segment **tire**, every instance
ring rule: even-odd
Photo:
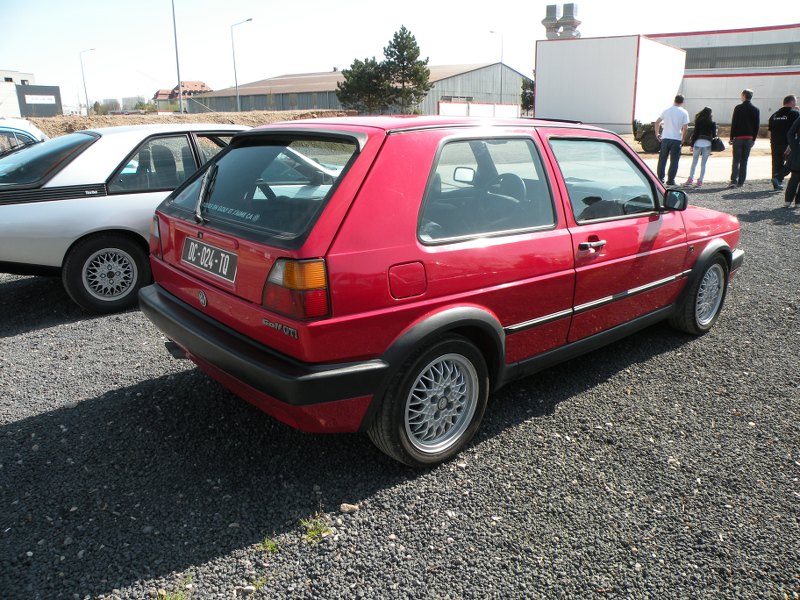
[[[641,145],[643,150],[648,153],[656,153],[660,151],[660,143],[654,133],[652,131],[644,134],[640,140]]]
[[[96,313],[109,313],[127,309],[138,305],[138,290],[151,279],[151,272],[147,253],[142,246],[132,239],[117,234],[101,234],[81,240],[68,254],[62,269],[62,282],[71,299],[85,310]],[[113,276],[107,277],[110,272]]]
[[[723,306],[727,290],[728,272],[728,263],[722,255],[716,254],[704,267],[701,273],[686,292],[678,307],[675,314],[670,320],[670,324],[677,329],[693,335],[701,335],[709,331],[717,320]]]
[[[409,359],[389,385],[368,432],[371,440],[379,449],[392,458],[409,466],[420,468],[443,462],[455,456],[474,435],[479,426],[486,408],[489,385],[488,373],[485,360],[474,344],[459,336],[449,336],[438,341]]]

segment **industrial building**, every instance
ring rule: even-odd
[[[34,74],[8,70],[0,70],[0,117],[16,118],[39,117],[62,115],[63,110],[59,86],[36,85]]]
[[[417,108],[421,114],[455,114],[489,116],[518,116],[522,81],[529,78],[502,63],[483,63],[462,65],[430,66],[430,81],[434,86]],[[284,75],[237,86],[242,110],[309,110],[342,109],[336,94],[338,82],[344,82],[343,74],[335,69],[329,72]],[[236,111],[236,88],[226,89],[197,95],[188,100],[187,108],[190,113]]]
[[[734,106],[739,103],[742,89],[754,90],[753,104],[759,107],[762,124],[766,124],[770,115],[781,106],[783,98],[789,94],[800,94],[800,24],[728,30],[679,33],[647,34],[648,38],[686,51],[685,71],[680,91],[686,98],[685,107],[692,116],[706,106],[711,106],[718,124],[729,124]],[[665,109],[671,101],[666,98]]]

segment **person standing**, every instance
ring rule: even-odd
[[[794,201],[794,209],[800,206],[800,173],[800,118],[796,118],[790,128],[787,134],[787,141],[789,152],[788,162],[787,163],[791,173],[791,176],[787,185],[784,198],[786,207],[791,208]]]
[[[687,132],[689,120],[688,112],[683,108],[684,96],[678,93],[675,97],[673,105],[665,110],[655,122],[655,133],[657,138],[661,143],[659,158],[657,168],[657,175],[659,180],[664,183],[667,158],[669,158],[669,167],[666,186],[674,186],[680,157],[681,146]],[[660,130],[663,123],[663,132]]]
[[[787,144],[787,134],[794,121],[800,114],[796,108],[797,100],[794,95],[787,95],[783,101],[783,106],[770,116],[768,127],[770,134],[770,140],[772,164],[772,177],[771,182],[775,191],[783,189],[783,180],[790,170],[786,162],[788,145]]]
[[[689,175],[685,185],[692,186],[695,170],[698,162],[698,158],[702,157],[699,177],[696,183],[697,187],[701,187],[705,173],[706,165],[711,151],[712,139],[717,136],[717,125],[713,120],[712,109],[706,105],[695,117],[695,124],[693,133],[691,139],[691,144],[693,152],[693,157]]]
[[[732,168],[729,187],[742,187],[746,179],[747,171],[747,164],[752,147],[758,134],[760,123],[760,113],[758,108],[751,103],[754,91],[746,89],[741,92],[741,103],[734,108],[731,121],[730,142],[733,151]]]

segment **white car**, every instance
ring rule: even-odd
[[[236,125],[198,124],[172,125],[110,127],[77,132],[32,145],[0,157],[0,272],[39,275],[60,275],[70,297],[84,309],[94,312],[111,312],[136,306],[138,289],[151,280],[148,252],[149,230],[155,207],[192,173],[226,146],[234,134],[250,128]]]

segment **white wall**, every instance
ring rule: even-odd
[[[673,104],[675,95],[680,92],[685,68],[685,51],[678,49],[641,37],[640,41],[636,85],[636,102],[632,118],[646,124],[654,122],[664,110]]]
[[[16,89],[16,84],[9,82],[0,82],[0,117],[16,118],[20,118],[21,114]]]

